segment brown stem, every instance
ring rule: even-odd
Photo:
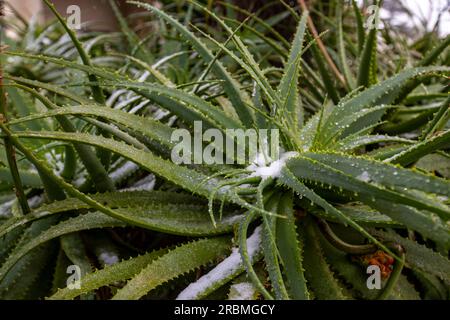
[[[311,17],[312,16],[308,16],[307,25],[308,23],[308,28],[317,42],[318,46],[325,58],[328,64],[337,78],[342,84],[344,87],[348,87],[345,79],[336,66],[328,53],[326,48],[319,36],[319,35]],[[308,8],[304,0],[298,0],[298,2],[303,12],[308,10]]]
[[[340,250],[351,254],[355,254],[360,255],[372,253],[377,250],[377,246],[373,244],[357,245],[349,244],[344,241],[337,236],[325,220],[318,218],[316,220],[320,230],[326,239],[335,247]]]

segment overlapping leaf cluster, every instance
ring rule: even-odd
[[[440,40],[427,35],[435,47],[418,54],[406,42],[398,60],[399,35],[394,34],[387,24],[383,30],[364,30],[360,8],[337,1],[328,1],[328,15],[314,7],[300,13],[281,2],[284,11],[265,20],[227,1],[218,3],[217,10],[188,0],[160,8],[139,2],[130,2],[147,10],[147,22],[136,33],[119,11],[114,1],[110,1],[120,23],[122,33],[98,34],[90,31],[76,36],[48,0],[43,1],[56,13],[57,21],[44,27],[16,19],[16,38],[3,53],[4,76],[1,132],[5,147],[0,154],[0,298],[100,299],[179,298],[227,298],[243,287],[253,289],[249,297],[269,299],[446,299],[450,296],[449,153],[450,142],[448,85],[449,37]],[[173,131],[178,128],[193,129],[194,121],[202,121],[205,128],[230,129],[279,129],[284,150],[297,153],[284,164],[279,177],[261,178],[248,171],[247,165],[176,165],[170,160]],[[375,253],[395,258],[381,290],[369,290],[366,285],[368,261]],[[82,269],[81,289],[67,289],[67,266],[76,265]],[[277,24],[288,18],[297,23],[290,43],[279,31]],[[310,16],[332,32],[315,37],[308,26]],[[281,3],[277,1],[262,8],[261,12]],[[328,52],[319,49],[322,42]]]

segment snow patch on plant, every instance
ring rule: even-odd
[[[11,200],[6,202],[1,205],[0,206],[0,218],[10,218],[12,214],[12,212],[11,210],[13,205],[15,201],[15,199],[13,199]]]
[[[0,205],[0,218],[10,218],[13,214],[13,207],[18,204],[17,199],[14,198],[14,199],[7,201],[4,203]],[[29,207],[32,209],[39,207],[44,201],[45,200],[43,196],[41,195],[36,195],[38,196],[34,196],[29,199],[28,200]]]
[[[105,265],[110,266],[108,265],[113,265],[119,262],[119,257],[113,253],[108,252],[104,251],[98,257],[100,261],[102,261]]]
[[[130,176],[134,173],[139,170],[139,166],[135,163],[130,161],[126,161],[123,165],[119,167],[109,175],[111,179],[115,182],[117,182]]]
[[[259,153],[251,165],[247,167],[247,170],[252,171],[251,176],[256,176],[260,177],[264,180],[270,177],[275,179],[279,177],[281,173],[282,168],[284,167],[287,160],[293,157],[298,156],[298,152],[283,152],[278,160],[273,161],[264,154],[263,153]]]
[[[120,192],[131,191],[149,191],[153,190],[156,182],[155,176],[151,174],[133,184],[132,186],[128,188],[124,188],[119,190]]]
[[[233,248],[231,255],[224,260],[208,273],[197,280],[196,282],[192,283],[181,292],[176,299],[179,300],[193,300],[200,296],[204,292],[211,287],[229,277],[243,268],[243,264],[240,253],[238,248]],[[252,260],[260,250],[261,236],[261,227],[257,227],[252,235],[247,240],[247,249],[250,260]]]
[[[367,171],[363,171],[362,174],[356,177],[359,180],[365,182],[370,182],[371,180],[370,174]]]
[[[241,282],[243,283],[238,283],[231,286],[230,289],[229,300],[253,300],[256,294],[256,291],[252,283],[248,282]]]

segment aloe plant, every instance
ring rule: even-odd
[[[8,102],[8,122],[0,122],[5,149],[1,153],[0,262],[0,298],[80,299],[191,299],[244,297],[254,299],[448,299],[450,290],[449,166],[448,94],[448,37],[411,65],[378,68],[387,58],[377,55],[377,29],[366,32],[361,24],[362,14],[356,5],[345,7],[334,1],[335,12],[322,19],[336,29],[336,38],[319,35],[334,61],[334,72],[317,45],[319,41],[307,21],[314,8],[297,14],[292,8],[267,21],[225,1],[226,17],[190,0],[181,12],[170,6],[160,9],[144,3],[129,1],[147,10],[153,31],[142,42],[111,2],[121,25],[121,34],[87,33],[77,36],[55,10],[57,21],[42,29],[24,25],[22,38],[1,55],[7,61],[2,90],[8,92],[7,102],[2,99],[2,113]],[[227,129],[279,129],[282,157],[262,164],[249,158],[245,164],[204,164],[178,165],[171,161],[172,135],[177,128],[193,133],[195,121],[226,134]],[[274,24],[289,15],[297,24],[291,41],[284,39]],[[376,265],[382,269],[382,289],[369,291],[367,266]],[[68,287],[66,269],[73,264],[82,269],[79,288]],[[354,28],[357,38],[345,36],[344,28]],[[343,81],[333,81],[335,72],[341,72]],[[18,159],[11,159],[11,148],[16,149]],[[15,198],[11,190],[25,190]],[[195,23],[203,19],[212,25]],[[245,15],[243,23],[234,18]],[[26,201],[32,212],[23,209]]]

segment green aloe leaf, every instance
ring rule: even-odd
[[[83,230],[117,227],[126,227],[125,223],[119,220],[111,218],[103,214],[100,215],[95,213],[88,213],[88,214],[69,219],[49,228],[28,241],[16,249],[1,266],[0,271],[0,279],[4,278],[9,270],[15,266],[17,262],[29,252],[35,248],[51,240],[67,234]]]
[[[306,273],[306,278],[315,298],[325,300],[346,299],[341,285],[336,278],[326,260],[322,249],[319,242],[318,232],[312,223],[307,223],[306,225],[302,225],[301,229],[305,239],[304,241],[305,245],[304,262]]]
[[[162,176],[172,182],[181,186],[190,191],[195,192],[208,198],[210,193],[216,186],[215,179],[207,180],[207,176],[201,173],[186,167],[179,166],[170,161],[159,157],[148,151],[139,149],[121,142],[99,136],[81,133],[47,132],[42,131],[40,132],[19,132],[15,134],[18,137],[26,138],[51,139],[74,142],[81,142],[94,146],[105,148],[130,160],[138,164],[144,169]],[[219,198],[225,194],[222,188],[217,194]]]
[[[123,76],[114,73],[98,67],[82,65],[74,62],[49,56],[37,55],[15,52],[14,53],[8,52],[7,54],[29,58],[53,63],[94,74],[108,81],[114,81],[110,83],[107,82],[102,85],[118,86],[122,86],[135,91],[143,96],[156,101],[169,110],[184,118],[198,120],[203,120],[207,123],[213,123],[214,126],[226,128],[238,128],[242,126],[234,120],[230,118],[221,110],[216,108],[203,99],[179,89],[167,87],[153,83],[141,83],[137,81],[128,80],[124,80]],[[164,98],[170,98],[170,102],[164,102]],[[174,103],[173,100],[182,102],[185,104]]]
[[[372,234],[384,240],[397,242],[403,246],[407,252],[406,257],[406,266],[421,271],[425,273],[434,275],[448,283],[450,283],[450,263],[447,258],[427,247],[409,239],[402,237],[395,233],[390,233],[379,230],[373,230]]]
[[[158,286],[207,264],[213,260],[218,258],[227,252],[230,246],[230,242],[228,238],[213,238],[211,239],[204,239],[182,245],[170,251],[166,254],[154,260],[135,276],[121,289],[117,293],[113,298],[115,300],[123,300],[138,299],[142,297],[150,291]]]
[[[301,61],[302,57],[301,56],[305,34],[306,28],[306,23],[308,14],[307,12],[302,15],[301,21],[300,21],[290,50],[289,59],[286,64],[284,69],[284,73],[279,86],[278,91],[284,102],[283,108],[277,111],[287,119],[292,119],[291,127],[295,132],[299,124],[298,123],[299,114],[302,118],[304,110],[296,110],[299,108],[298,89],[298,81],[300,73]]]
[[[431,211],[439,215],[444,219],[448,219],[450,212],[448,207],[427,202],[426,204],[408,194],[398,192],[391,190],[380,184],[374,183],[375,179],[371,180],[372,175],[362,172],[356,176],[340,170],[339,164],[328,164],[316,159],[312,155],[305,157],[299,157],[288,160],[286,167],[297,177],[304,180],[341,188],[353,193],[354,197],[370,205],[374,204],[378,200],[397,202],[397,203]],[[429,185],[421,186],[426,189],[432,189],[444,194],[448,194],[448,189],[443,189],[449,184],[444,181],[440,181],[436,178],[429,178]],[[397,175],[392,171],[392,176]]]
[[[128,129],[131,131],[139,132],[149,138],[161,143],[169,148],[175,145],[171,140],[171,136],[174,129],[160,122],[149,117],[144,117],[128,113],[121,110],[107,108],[95,105],[79,105],[81,106],[62,107],[43,113],[28,116],[11,121],[11,124],[17,124],[48,117],[55,117],[63,115],[71,115],[83,117],[98,117],[103,119],[107,119]]]
[[[447,196],[450,196],[450,182],[444,179],[428,174],[424,174],[419,172],[382,162],[371,160],[366,158],[330,153],[305,153],[304,156],[318,161],[326,165],[334,168],[354,177],[359,177],[360,181],[373,182],[381,185],[393,187],[401,187],[420,190],[430,193],[434,193]]]
[[[404,151],[396,153],[395,155],[385,160],[386,162],[390,162],[395,164],[399,164],[405,166],[413,163],[417,161],[421,158],[438,150],[448,148],[450,144],[450,130],[439,132],[439,133],[426,140],[422,141],[407,148]]]
[[[215,228],[213,226],[207,212],[208,207],[206,203],[201,204],[181,203],[176,202],[177,194],[160,192],[151,192],[124,194],[121,192],[117,193],[109,193],[91,196],[94,200],[110,207],[128,219],[132,225],[139,225],[144,228],[156,231],[172,234],[190,236],[207,236],[227,233],[232,231],[234,226],[243,218],[243,215],[233,211],[224,213],[222,219],[218,221]],[[17,218],[13,217],[0,226],[0,235],[6,234],[19,227],[36,220],[42,219],[48,216],[65,213],[69,214],[72,210],[91,209],[91,206],[75,198],[65,199],[42,207],[38,210],[26,216]],[[101,217],[103,213],[98,212],[92,215],[94,218]],[[162,202],[169,197],[173,199],[172,203],[168,201]],[[114,223],[115,218],[110,218],[112,223]],[[196,198],[190,198],[191,203]]]
[[[216,61],[212,68],[217,77],[225,81],[224,87],[242,121],[246,126],[250,126],[253,122],[252,117],[252,113],[245,104],[250,100],[239,88],[237,83],[228,72],[224,66],[218,61]],[[179,31],[183,37],[187,39],[190,43],[201,56],[204,61],[208,63],[214,59],[214,55],[201,40],[197,37],[183,25],[171,16],[151,5],[142,2],[130,1],[130,3],[137,5],[151,11],[170,24]]]
[[[61,288],[54,294],[47,299],[51,300],[66,300],[73,299],[83,294],[88,293],[98,288],[122,281],[130,279],[137,274],[153,261],[163,254],[167,253],[168,249],[161,249],[156,251],[147,253],[146,254],[131,258],[109,266],[86,275],[80,279],[82,285],[80,289]]]
[[[307,300],[311,297],[306,284],[306,280],[304,274],[305,270],[303,264],[303,257],[304,245],[303,240],[297,233],[295,222],[292,199],[292,194],[286,194],[280,201],[278,212],[287,216],[287,219],[278,219],[276,228],[277,240],[277,245],[284,268],[288,285],[288,290],[292,299]]]

